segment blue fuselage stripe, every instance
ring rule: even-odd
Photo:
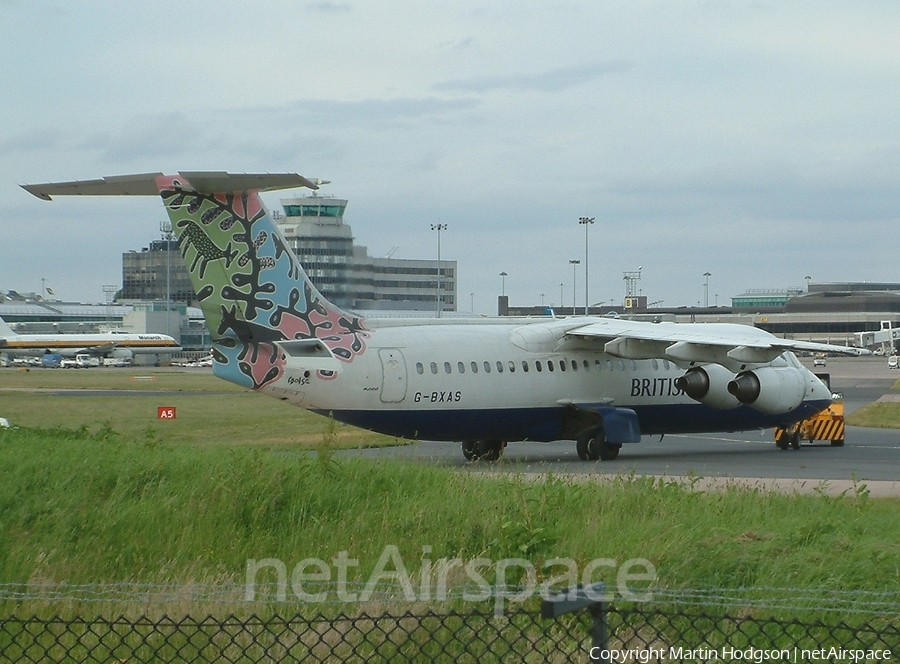
[[[398,410],[344,410],[316,411],[355,426],[407,439],[450,441],[477,440],[503,440],[508,441],[527,440],[547,442],[560,439],[565,411],[564,407],[543,408]],[[642,434],[697,433],[764,429],[796,422],[811,416],[828,406],[829,401],[810,401],[788,414],[768,415],[746,406],[725,410],[717,410],[701,404],[680,404],[629,406],[637,413]]]

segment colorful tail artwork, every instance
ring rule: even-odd
[[[310,281],[266,210],[255,189],[230,191],[220,182],[212,192],[206,187],[194,186],[184,175],[166,176],[158,175],[155,181],[168,213],[213,339],[214,368],[216,375],[246,387],[257,389],[279,378],[283,374],[284,357],[274,342],[295,339],[317,338],[323,341],[340,361],[350,362],[364,350],[368,335],[360,318],[342,311],[324,298]]]

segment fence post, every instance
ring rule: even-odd
[[[597,582],[585,587],[580,584],[563,592],[546,597],[541,604],[541,617],[545,619],[554,618],[586,608],[592,618],[592,625],[589,631],[592,638],[592,652],[602,652],[608,650],[608,635],[607,606],[604,582]],[[607,658],[595,658],[591,656],[592,661],[598,661],[604,664],[610,664]]]

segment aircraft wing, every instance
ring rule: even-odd
[[[679,364],[716,363],[737,370],[769,363],[785,351],[825,352],[856,356],[871,354],[866,349],[779,338],[763,330],[747,325],[721,323],[656,323],[615,319],[602,319],[568,330],[566,334],[567,339],[602,342],[604,351],[614,356],[631,359],[668,359]]]
[[[94,355],[105,355],[118,347],[117,343],[111,342],[109,343],[97,344],[89,346],[77,351],[77,353],[86,353]]]

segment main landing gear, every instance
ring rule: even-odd
[[[580,459],[593,461],[598,460],[609,461],[617,459],[622,444],[615,444],[607,442],[603,428],[583,434],[576,439],[576,450]]]
[[[462,451],[466,460],[473,461],[483,460],[486,461],[495,461],[499,460],[507,443],[505,441],[489,440],[481,441],[466,441],[462,443]]]

